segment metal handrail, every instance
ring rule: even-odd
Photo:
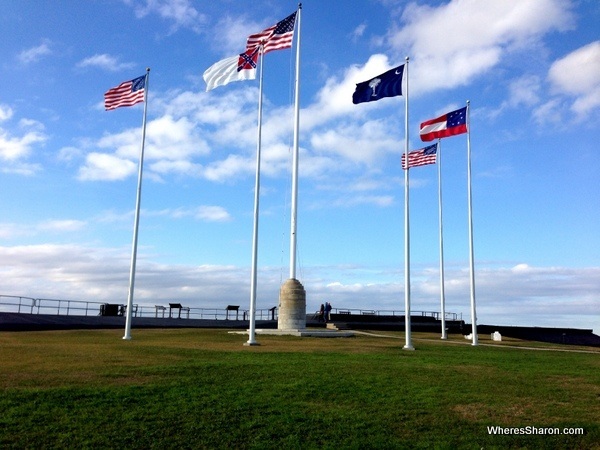
[[[42,298],[35,298],[23,296],[5,295],[0,295],[0,312],[11,312],[35,314],[71,315],[76,316],[100,315],[102,309],[108,302],[94,302],[79,300],[73,300]],[[189,313],[180,316],[193,319],[228,320],[249,320],[249,309],[239,309],[238,314],[228,314],[227,308],[201,308],[189,307]],[[168,318],[169,306],[134,304],[133,317],[160,318]],[[371,315],[384,316],[405,316],[404,310],[380,310],[348,308],[333,308],[331,314]],[[256,320],[278,320],[278,308],[256,309]],[[411,315],[415,316],[432,317],[439,321],[441,314],[437,311],[412,311]],[[444,317],[448,320],[462,320],[462,314],[447,312]],[[125,304],[118,304],[120,313],[125,314]]]
[[[89,301],[42,298],[8,295],[0,295],[0,312],[4,312],[77,316],[100,315],[103,307],[110,303],[104,302],[93,302]],[[237,315],[227,314],[226,308],[201,308],[189,307],[189,314],[182,314],[181,317],[196,319],[227,320],[248,320],[248,310],[240,309]],[[135,304],[133,312],[134,317],[158,318],[168,318],[169,306]],[[256,309],[256,320],[277,320],[277,308],[271,309]],[[124,314],[126,310],[124,304],[118,304],[119,315]],[[167,314],[162,315],[157,314],[157,307],[165,308]]]
[[[386,316],[404,316],[405,312],[402,310],[382,310],[347,308],[332,308],[331,314],[369,315]],[[411,316],[433,317],[437,320],[440,320],[441,314],[439,311],[411,311]],[[462,320],[462,313],[458,314],[459,313],[445,312],[445,319],[454,321],[458,320]]]

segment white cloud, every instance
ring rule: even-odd
[[[381,106],[375,103],[383,103],[387,99],[371,104],[365,104],[358,107],[352,103],[352,95],[358,83],[369,79],[390,69],[391,65],[386,55],[379,54],[373,54],[363,66],[353,66],[346,70],[341,80],[337,77],[330,77],[318,92],[316,102],[304,110],[302,116],[303,130],[310,129],[339,117],[364,114],[370,110]]]
[[[42,43],[39,45],[22,51],[18,56],[18,60],[23,64],[28,64],[33,63],[39,61],[43,57],[52,54],[51,45],[51,41],[47,39],[43,39]]]
[[[513,109],[523,107],[532,107],[538,105],[541,100],[541,96],[542,82],[539,76],[535,75],[524,75],[517,78],[510,80],[508,87],[508,97],[503,101],[499,107],[486,112],[491,118],[495,118],[508,109]]]
[[[535,267],[524,263],[508,268],[494,268],[476,267],[476,286],[478,322],[482,324],[593,328],[600,334],[597,321],[600,311],[597,299],[600,292],[600,268]],[[0,247],[0,258],[4,261],[0,287],[0,293],[34,297],[119,302],[126,303],[130,257],[129,248],[97,248],[73,245],[44,245]],[[223,308],[228,304],[238,304],[248,309],[249,287],[249,267],[202,265],[163,265],[150,260],[141,250],[138,254],[136,278],[136,303],[152,305],[175,299],[195,308]],[[337,308],[387,310],[403,311],[403,282],[398,281],[398,270],[349,267],[304,267],[303,284],[307,292],[307,312],[314,310],[326,299]],[[412,311],[439,311],[439,277],[437,269],[412,268]],[[468,269],[446,265],[446,311],[461,314],[465,321],[470,322]],[[264,268],[260,270],[258,286],[261,293],[257,307],[265,309],[276,305],[280,281],[279,268]]]
[[[358,25],[353,31],[351,35],[352,40],[355,42],[363,36],[367,28],[367,24],[363,23],[359,25]]]
[[[78,220],[48,220],[41,223],[38,228],[43,231],[66,232],[71,232],[80,230],[88,224],[84,221]]]
[[[318,153],[333,153],[340,156],[344,159],[356,163],[371,164],[374,160],[378,160],[385,153],[399,153],[402,143],[394,134],[394,130],[384,121],[367,121],[360,124],[338,125],[322,131],[315,131],[311,137],[311,144],[314,151]]]
[[[381,207],[385,207],[390,206],[394,203],[394,197],[390,195],[353,195],[338,200],[333,202],[333,205],[338,206],[348,207],[352,207],[360,205],[373,205]]]
[[[29,227],[25,227],[18,224],[12,223],[0,223],[0,239],[3,239],[7,240],[12,239],[16,237],[25,236],[29,235],[30,233]]]
[[[105,180],[109,181],[122,180],[135,173],[137,168],[137,164],[129,160],[113,155],[93,152],[87,155],[85,163],[79,170],[78,179],[85,181],[98,181]]]
[[[124,0],[125,3],[134,7],[135,13],[138,18],[143,18],[151,14],[157,14],[162,18],[170,21],[173,23],[171,31],[174,32],[181,28],[189,28],[196,32],[200,32],[203,24],[205,24],[207,20],[206,16],[200,13],[192,4],[189,0]]]
[[[531,106],[537,104],[540,99],[541,79],[535,75],[525,75],[510,82],[509,89],[509,97],[507,101],[507,104],[512,107],[517,107],[522,105],[527,106]]]
[[[79,220],[65,219],[60,220],[56,219],[46,220],[40,223],[34,224],[36,223],[19,224],[13,223],[0,223],[0,239],[8,240],[20,237],[29,236],[34,236],[40,233],[52,232],[55,233],[69,233],[83,229],[87,226],[87,222]]]
[[[245,177],[254,173],[256,145],[256,90],[241,89],[226,92],[218,96],[187,91],[170,93],[165,97],[157,97],[154,105],[160,116],[149,121],[147,127],[145,151],[145,168],[149,176],[163,176],[167,174],[180,174],[208,179],[217,182],[230,181],[240,176]],[[283,134],[282,129],[291,130],[291,124],[285,127],[280,118],[286,114],[292,121],[290,111],[274,111],[265,117],[263,127],[263,172],[268,175],[276,175],[288,169],[289,146],[281,143],[283,139],[289,141],[289,136]],[[91,143],[86,141],[85,147],[90,150],[103,149],[102,153],[123,160],[138,161],[141,133],[140,128],[131,128],[118,133],[108,134]],[[110,170],[94,171],[92,178],[89,174],[91,167],[105,161],[93,161],[97,152],[93,152],[95,156],[88,156],[84,167],[79,174],[81,179],[102,179],[102,173],[109,181],[127,175],[119,170],[117,178]],[[72,158],[81,151],[69,146],[61,156]],[[210,154],[214,154],[206,164],[201,161]],[[223,154],[220,148],[227,148],[227,153]]]
[[[401,18],[402,24],[391,30],[384,40],[398,53],[410,55],[414,62],[411,91],[415,93],[432,91],[464,85],[498,65],[506,54],[538,40],[543,35],[551,31],[564,31],[571,28],[574,22],[570,2],[555,0],[534,0],[525,2],[518,0],[495,2],[483,2],[476,0],[454,0],[436,7],[411,3],[405,8]]]
[[[562,94],[574,96],[575,100],[571,107],[576,114],[581,117],[596,108],[600,107],[600,41],[595,41],[574,51],[553,63],[549,70],[548,77],[555,91]]]
[[[159,161],[147,164],[147,166],[151,172],[158,174],[160,176],[170,174],[181,174],[194,177],[199,176],[202,172],[203,168],[201,164],[196,164],[190,161],[182,160],[173,161],[167,160],[159,160]]]
[[[507,268],[496,268],[476,267],[476,299],[478,324],[565,327],[595,329],[596,334],[600,333],[597,321],[600,310],[597,300],[600,289],[600,267],[593,268],[535,267],[525,264]],[[363,283],[360,268],[340,269],[338,276],[347,271],[345,278],[355,280],[351,282],[340,281],[311,285],[311,281],[303,283],[313,299],[315,295],[331,300],[336,307],[403,310],[402,296],[404,283],[385,281]],[[461,314],[464,320],[470,324],[470,286],[468,269],[455,267],[447,264],[445,274],[446,311]],[[411,301],[413,311],[439,311],[439,273],[437,269],[413,269],[411,275]],[[324,270],[317,268],[309,272],[313,274]],[[370,273],[367,278],[372,280],[376,274]]]
[[[214,45],[219,51],[222,56],[226,57],[241,53],[245,49],[246,43],[246,37],[265,28],[264,26],[246,17],[240,17],[234,18],[228,15],[222,18],[215,24],[214,41]]]
[[[90,57],[84,59],[75,65],[80,68],[86,68],[90,67],[95,68],[99,68],[108,71],[114,72],[123,70],[131,68],[136,65],[132,63],[125,63],[119,62],[118,58],[107,54],[97,54]]]
[[[199,133],[195,128],[195,123],[186,117],[181,117],[177,119],[169,115],[166,115],[149,122],[147,126],[147,155],[149,159],[164,159],[178,161],[176,160],[186,159],[192,156],[207,154],[209,150],[205,141],[200,137]]]
[[[200,136],[196,129],[196,125],[186,117],[176,119],[168,114],[148,122],[144,152],[145,160],[145,168],[150,169],[148,176],[158,176],[169,173],[181,173],[189,175],[197,175],[201,170],[201,166],[191,163],[190,158],[208,153],[208,145]],[[79,170],[79,180],[120,180],[134,174],[139,158],[141,143],[141,128],[131,128],[118,133],[105,135],[93,143],[86,144],[87,147],[105,150],[104,152],[90,152],[86,157],[84,165]],[[81,154],[81,150],[73,147],[67,147],[60,151],[60,157],[64,159],[71,159]]]
[[[226,209],[220,206],[213,206],[205,205],[197,208],[195,215],[196,218],[204,221],[217,222],[226,222],[231,220],[231,216]]]
[[[79,148],[68,146],[69,147],[64,147],[59,150],[57,158],[61,161],[65,161],[68,162],[73,160],[81,156],[82,152]]]
[[[207,165],[203,170],[202,175],[209,180],[222,182],[228,180],[230,180],[239,175],[244,173],[247,175],[254,173],[255,164],[251,158],[247,158],[239,155],[232,154],[227,156],[224,160],[215,161]]]
[[[13,111],[11,107],[7,105],[0,104],[0,122],[5,121],[9,119],[13,116]]]
[[[44,125],[37,121],[25,118],[21,118],[18,123],[20,129],[23,130],[23,134],[18,136],[4,128],[0,126],[0,160],[5,161],[1,171],[19,173],[26,175],[30,175],[38,171],[40,167],[38,164],[30,164],[26,162],[35,147],[46,142],[48,138],[44,131]],[[0,105],[0,122],[5,122],[11,119],[14,114],[13,110],[7,105]]]
[[[202,205],[194,208],[185,208],[167,209],[153,212],[145,211],[142,212],[143,215],[155,215],[171,217],[171,218],[178,219],[189,217],[205,222],[227,222],[231,220],[231,216],[228,211],[224,207],[212,205]]]
[[[3,276],[0,280],[0,292],[42,298],[70,299],[97,302],[109,301],[126,303],[127,299],[130,253],[130,248],[96,248],[73,245],[56,245],[46,244],[14,247],[0,247],[0,258],[8,263],[3,265]],[[250,279],[245,269],[229,266],[202,266],[164,265],[147,260],[140,251],[137,260],[135,302],[150,305],[163,303],[177,299],[191,306],[212,308],[218,306],[224,308],[226,304],[240,304],[240,299],[249,297],[245,280]]]
[[[542,104],[538,107],[534,109],[533,113],[533,117],[534,121],[540,125],[548,124],[555,125],[559,125],[563,123],[561,103],[558,99],[554,98]]]

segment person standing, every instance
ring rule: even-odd
[[[331,321],[330,320],[330,316],[332,307],[330,303],[326,301],[325,306],[325,322]]]

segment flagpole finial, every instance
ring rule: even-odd
[[[148,73],[150,72],[150,68],[148,66],[146,69],[147,74]]]
[[[470,100],[467,100],[466,103],[468,107],[470,104]]]
[[[302,3],[300,3],[302,2],[298,3],[298,9],[302,9]]]
[[[408,63],[409,62],[409,58],[407,55],[405,58],[405,62]]]

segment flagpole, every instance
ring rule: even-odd
[[[295,83],[294,129],[293,136],[293,156],[292,179],[291,216],[290,247],[290,279],[296,279],[296,266],[297,260],[296,256],[297,248],[297,213],[298,191],[298,170],[299,148],[299,131],[300,111],[299,107],[300,89],[300,57],[301,17],[302,5],[300,2],[296,18],[296,26],[297,30],[296,41],[296,60]]]
[[[143,168],[144,153],[146,129],[147,108],[148,102],[147,102],[149,83],[149,76],[150,68],[147,68],[145,77],[144,108],[143,115],[142,136],[138,172],[138,177],[136,201],[136,207],[134,219],[134,225],[132,251],[130,270],[128,298],[126,312],[126,317],[125,332],[123,340],[131,340],[131,327],[133,303],[134,290],[136,266],[139,223],[141,196]]]
[[[405,258],[405,335],[406,339],[403,349],[408,350],[414,350],[411,337],[411,305],[410,296],[411,292],[410,283],[410,242],[409,219],[409,155],[409,130],[408,123],[409,119],[408,115],[409,93],[409,75],[408,71],[409,57],[405,57],[405,65],[404,72],[406,76],[405,111],[405,159],[406,163],[405,178]]]
[[[440,292],[441,314],[441,326],[442,332],[441,339],[447,339],[447,333],[445,319],[445,294],[444,271],[443,233],[442,197],[442,185],[441,176],[442,166],[441,143],[441,139],[438,137],[437,159],[438,167],[438,200],[439,222],[439,240],[440,262]]]
[[[478,345],[476,308],[475,295],[474,255],[473,234],[472,203],[472,185],[471,181],[472,177],[471,170],[471,156],[470,133],[470,101],[467,99],[467,135],[468,183],[468,205],[469,235],[470,265],[470,286],[471,308],[472,330],[472,345]]]
[[[260,345],[256,340],[256,330],[255,326],[256,306],[257,270],[258,240],[259,207],[260,181],[261,143],[262,119],[263,78],[263,72],[264,54],[261,44],[260,56],[259,91],[258,114],[257,143],[256,170],[255,183],[253,232],[252,249],[251,283],[250,296],[250,310],[249,339],[244,345],[249,346]]]

